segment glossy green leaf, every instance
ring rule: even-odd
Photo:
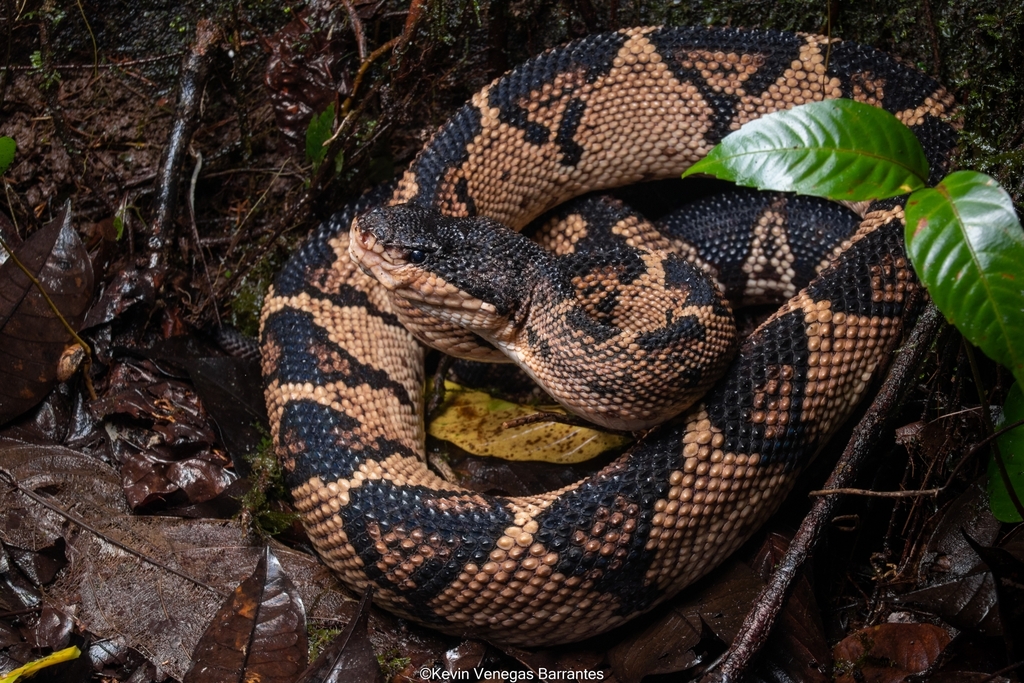
[[[936,188],[920,190],[910,197],[906,206],[906,239],[911,260],[937,306],[968,340],[993,359],[1009,368],[1019,383],[1024,379],[1024,231],[1015,213],[1011,198],[990,176],[973,171],[958,171],[947,176]]]
[[[331,103],[321,114],[314,114],[306,131],[306,152],[307,158],[312,164],[315,172],[323,161],[327,152],[325,144],[332,137],[335,118],[335,104]]]
[[[446,382],[446,398],[439,416],[428,425],[429,435],[452,443],[472,454],[514,460],[542,461],[563,464],[583,462],[605,451],[622,446],[629,441],[626,437],[593,429],[553,422],[538,422],[508,429],[501,427],[504,422],[541,411],[565,413],[560,407],[540,407],[517,404],[494,398],[484,392],[466,389],[454,383]]]
[[[13,162],[16,149],[16,143],[12,138],[4,136],[0,136],[0,174],[4,174]]]
[[[997,438],[999,452],[1007,471],[1012,486],[1019,499],[1024,499],[1024,424],[1003,434]],[[993,515],[1002,522],[1019,522],[1023,520],[1012,502],[993,455],[990,460],[988,470],[989,479],[988,487],[990,506]],[[998,427],[1009,425],[1024,419],[1024,394],[1019,383],[1015,383],[1009,391],[1003,412],[1003,418]]]
[[[703,159],[682,175],[706,174],[747,186],[779,191],[790,191],[838,200],[859,201],[897,196],[924,187],[928,177],[928,163],[920,144],[912,132],[891,114],[877,107],[847,99],[811,103],[771,114],[748,123],[726,137]]]

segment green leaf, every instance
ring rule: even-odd
[[[898,196],[925,186],[928,176],[928,163],[920,144],[913,132],[892,115],[877,107],[847,99],[811,103],[771,114],[748,123],[726,137],[703,159],[688,169],[682,177],[702,173],[760,189],[795,192],[837,200],[858,201]]]
[[[435,437],[452,443],[472,454],[512,460],[543,461],[564,464],[583,462],[607,450],[625,445],[629,441],[626,437],[593,429],[553,422],[539,422],[503,430],[502,424],[507,421],[535,413],[539,410],[565,413],[560,407],[539,407],[517,404],[494,398],[484,392],[469,390],[450,382],[446,382],[446,398],[440,415],[429,424],[428,433]]]
[[[4,136],[0,136],[0,176],[10,167],[14,159],[16,148],[16,142],[10,137]]]
[[[916,191],[906,204],[906,242],[913,265],[936,305],[969,341],[993,359],[1009,368],[1018,382],[1024,381],[1024,231],[1015,213],[1011,198],[990,176],[973,171],[958,171],[947,176],[936,188]]]
[[[1019,499],[1024,498],[1024,424],[1003,434],[997,438],[998,448],[1012,485]],[[1022,519],[1011,500],[993,455],[989,462],[988,473],[989,477],[988,486],[990,508],[994,516],[1002,522],[1020,522]],[[1024,396],[1020,383],[1016,383],[1010,388],[1003,411],[1003,419],[997,427],[1002,427],[1024,419]]]
[[[315,174],[326,155],[327,151],[325,144],[332,137],[335,118],[335,104],[331,103],[320,115],[314,114],[306,131],[306,151],[307,159],[312,163]]]

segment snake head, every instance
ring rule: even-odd
[[[417,280],[421,280],[421,267],[430,255],[437,254],[443,246],[429,236],[431,217],[428,212],[407,207],[379,207],[357,217],[352,223],[349,250],[351,258],[365,273],[375,278],[387,289],[393,292],[414,286]]]
[[[459,218],[446,216],[435,210],[408,205],[376,208],[357,217],[352,223],[349,249],[352,259],[367,273],[378,280],[394,297],[400,297],[425,313],[475,331],[504,324],[503,319],[523,298],[523,276],[509,265],[515,262],[513,251],[541,251],[532,242],[498,223],[487,218]]]

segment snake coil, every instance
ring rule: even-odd
[[[514,644],[552,644],[583,639],[643,613],[712,569],[750,536],[781,502],[798,473],[856,407],[901,336],[907,295],[918,285],[903,250],[903,205],[897,200],[875,204],[826,268],[746,339],[725,375],[696,406],[660,427],[622,456],[588,478],[552,493],[518,498],[480,494],[449,484],[428,470],[423,462],[422,349],[400,321],[415,315],[393,304],[386,292],[352,263],[347,252],[353,208],[325,222],[284,267],[267,298],[262,317],[261,345],[272,436],[308,534],[325,562],[357,590],[372,583],[379,604],[441,631]],[[408,203],[454,216],[485,215],[517,229],[547,209],[582,192],[679,174],[731,131],[758,116],[813,100],[847,97],[883,107],[913,129],[925,148],[935,178],[946,172],[955,137],[948,94],[933,80],[870,48],[815,36],[755,30],[656,27],[591,36],[549,51],[518,67],[480,91],[439,130],[404,175],[388,204]],[[746,248],[722,253],[722,258],[757,259],[771,252],[784,268],[793,255],[784,244],[753,240]]]

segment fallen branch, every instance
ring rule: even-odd
[[[199,108],[206,79],[211,48],[219,38],[220,32],[211,20],[201,19],[197,24],[195,41],[187,53],[183,61],[174,120],[163,159],[157,177],[156,187],[157,191],[155,216],[150,228],[148,243],[150,268],[161,266],[163,249],[172,240],[182,170],[189,145],[196,126]]]
[[[731,683],[740,679],[753,659],[765,644],[781,608],[790,585],[817,542],[822,529],[832,517],[840,496],[828,495],[816,499],[768,583],[759,595],[727,652],[702,679],[702,683]],[[889,417],[895,414],[903,396],[912,384],[917,370],[943,323],[941,315],[930,302],[900,352],[878,394],[856,427],[843,453],[824,487],[825,491],[848,487],[853,483],[884,431]]]

